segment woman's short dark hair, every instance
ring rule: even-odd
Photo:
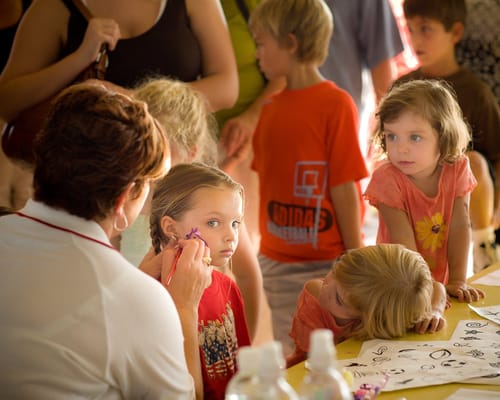
[[[115,205],[118,198],[131,183],[135,183],[134,190],[139,194],[145,182],[163,176],[166,172],[166,165],[170,156],[167,139],[156,122],[148,112],[146,104],[96,84],[83,83],[68,87],[57,97],[48,117],[45,127],[36,138],[34,149],[36,163],[34,173],[34,199],[53,207],[63,209],[72,214],[87,219],[99,220],[109,215]]]

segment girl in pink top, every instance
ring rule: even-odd
[[[314,279],[307,282],[299,296],[290,334],[295,344],[295,351],[286,359],[288,367],[306,359],[309,348],[310,333],[316,329],[326,328],[333,332],[336,344],[350,337],[365,339],[377,338],[388,339],[401,336],[410,328],[419,333],[440,331],[445,325],[443,314],[446,304],[446,292],[443,285],[433,280],[425,261],[418,253],[396,244],[380,244],[347,251],[334,263],[331,270],[324,279]]]
[[[446,285],[448,294],[466,302],[476,301],[485,295],[482,291],[466,284],[466,274],[470,240],[469,195],[476,185],[476,181],[470,169],[468,159],[464,154],[470,142],[470,134],[452,90],[446,83],[434,80],[415,80],[394,87],[382,101],[377,112],[378,122],[374,137],[375,143],[380,146],[387,158],[374,172],[365,194],[371,205],[379,210],[379,228],[376,243],[399,243],[422,254],[436,280]]]

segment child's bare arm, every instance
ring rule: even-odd
[[[432,314],[430,318],[421,321],[415,325],[415,331],[421,334],[426,333],[433,333],[438,331],[444,328],[446,324],[446,321],[444,317],[444,311],[447,307],[447,297],[446,290],[443,284],[437,281],[433,281],[432,306]]]
[[[418,251],[414,234],[413,229],[406,213],[402,211],[384,204],[379,204],[378,208],[382,218],[389,232],[391,240],[391,243],[396,243],[404,245],[407,248],[414,251]]]
[[[344,244],[345,249],[359,248],[363,246],[361,235],[360,210],[360,198],[354,181],[350,181],[343,184],[335,186],[330,188],[330,193],[335,211],[335,215],[339,228],[340,233]]]
[[[263,293],[262,275],[257,258],[254,251],[246,226],[242,223],[239,236],[239,244],[233,256],[232,274],[233,274],[243,297],[245,308],[245,314],[251,339],[254,340],[257,330],[258,324],[260,317],[260,309]]]
[[[222,128],[220,135],[220,143],[225,151],[227,157],[234,157],[246,143],[251,143],[252,136],[257,126],[261,109],[263,105],[269,97],[283,90],[286,85],[286,80],[281,77],[269,81],[266,86],[250,106],[238,115],[228,120]]]
[[[449,229],[448,250],[449,279],[446,288],[449,295],[455,297],[460,301],[467,302],[476,301],[484,296],[484,292],[467,285],[466,281],[468,254],[470,243],[470,226],[468,208],[468,198],[465,197],[455,198],[455,202]]]

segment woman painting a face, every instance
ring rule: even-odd
[[[210,253],[200,239],[179,241],[185,250],[177,262],[190,282],[190,290],[170,294],[161,284],[129,264],[111,244],[110,239],[134,222],[149,192],[150,183],[167,173],[170,158],[166,137],[148,112],[145,104],[97,85],[81,84],[65,89],[56,100],[45,127],[35,142],[34,196],[20,212],[0,217],[0,271],[2,278],[0,285],[2,333],[0,369],[11,372],[2,376],[2,392],[8,397],[63,397],[71,392],[86,398],[107,397],[146,398],[194,398],[197,350],[195,313],[175,308],[177,304],[197,303],[210,280],[210,271],[201,260]],[[175,253],[166,251],[164,263],[171,266]],[[137,344],[144,332],[148,332],[148,339]]]

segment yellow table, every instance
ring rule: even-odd
[[[401,398],[405,398],[408,400],[437,400],[444,399],[460,388],[487,390],[498,392],[500,400],[500,385],[485,385],[453,383],[454,384],[439,385],[380,393],[376,400],[395,400]],[[445,312],[445,316],[447,321],[447,327],[438,333],[421,335],[410,333],[404,336],[401,340],[429,341],[438,340],[449,340],[455,329],[458,321],[470,319],[483,319],[465,304],[452,300],[452,307]],[[361,348],[362,342],[350,339],[336,346],[338,359],[347,359],[357,357]],[[479,307],[500,304],[500,287],[497,286],[473,285],[481,289],[486,293],[486,298],[472,304]],[[286,379],[296,390],[304,376],[306,371],[304,363],[300,363],[290,368],[286,371]],[[470,278],[470,283],[479,277],[496,270],[500,270],[500,263],[497,263],[484,270]]]

